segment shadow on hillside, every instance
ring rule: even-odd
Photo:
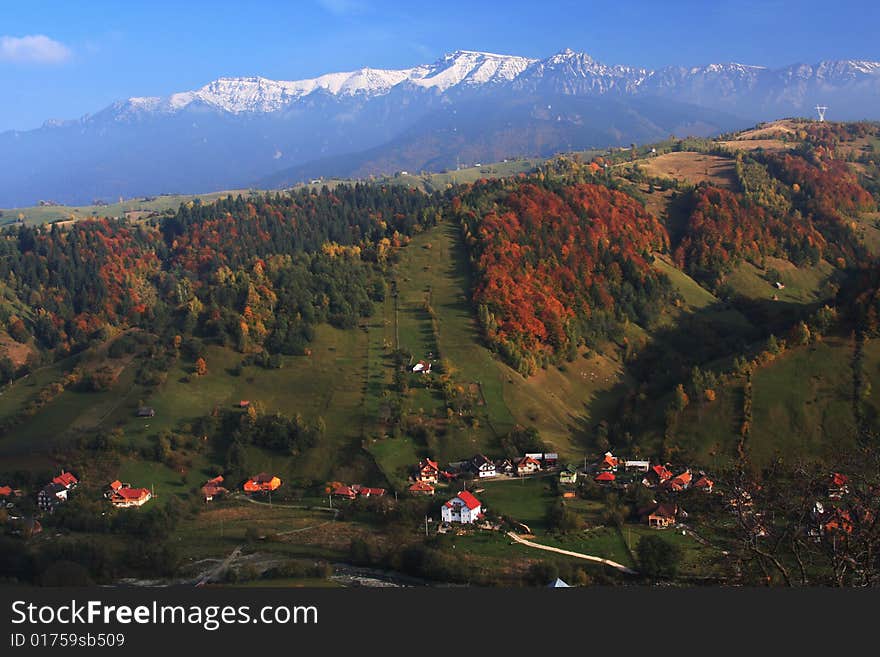
[[[613,446],[625,446],[624,436],[628,431],[638,443],[641,436],[661,437],[663,433],[665,411],[676,385],[688,383],[693,367],[719,372],[732,370],[735,357],[744,356],[750,358],[760,352],[771,334],[784,338],[793,323],[813,313],[820,304],[801,304],[767,300],[751,300],[738,298],[727,302],[720,301],[695,312],[683,314],[674,325],[654,329],[648,342],[639,348],[625,365],[626,376],[624,381],[607,390],[600,392],[584,406],[584,415],[572,418],[571,430],[589,451],[595,451],[598,424],[605,419],[610,428],[609,440]],[[732,311],[740,313],[749,322],[731,321]],[[642,445],[643,451],[653,449],[657,445]]]

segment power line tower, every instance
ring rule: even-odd
[[[819,119],[819,122],[824,122],[825,120],[825,114],[828,108],[827,106],[823,106],[817,105],[815,109],[817,110]]]

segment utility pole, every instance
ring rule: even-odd
[[[425,532],[426,538],[428,535],[428,517],[426,514],[425,519]]]

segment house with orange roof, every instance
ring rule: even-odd
[[[672,492],[679,492],[688,488],[692,481],[692,475],[689,469],[686,471],[670,479],[663,483],[663,487]]]
[[[831,499],[840,499],[849,492],[848,483],[849,480],[847,476],[836,472],[831,474],[829,478],[827,495]]]
[[[714,482],[705,475],[701,475],[693,485],[693,488],[700,490],[703,490],[708,493],[711,493],[714,486]]]
[[[343,484],[335,487],[331,490],[331,496],[341,498],[352,500],[356,499],[358,493],[349,486]]]
[[[117,479],[107,485],[104,491],[104,498],[110,499],[117,491],[126,486],[127,485]]]
[[[13,489],[9,485],[0,486],[0,497],[5,497],[7,498],[13,496]]]
[[[643,484],[649,487],[659,486],[673,477],[673,474],[666,466],[658,464],[650,468],[643,480]]]
[[[222,486],[224,479],[222,475],[219,475],[207,481],[201,488],[201,492],[206,502],[211,501],[216,497],[219,497],[228,493],[228,490]]]
[[[145,488],[135,488],[124,486],[114,492],[110,497],[110,501],[115,507],[120,508],[140,507],[152,499],[152,494],[150,490]]]
[[[617,469],[620,464],[620,458],[613,456],[612,452],[608,451],[603,456],[601,460],[597,464],[596,468],[600,471],[613,471]]]
[[[386,492],[384,488],[375,488],[358,485],[352,485],[351,488],[359,497],[380,497],[384,496]]]
[[[594,481],[602,485],[610,485],[616,480],[616,476],[611,471],[600,472],[600,473],[594,477]]]
[[[63,486],[67,490],[71,490],[79,484],[78,480],[72,473],[62,470],[60,474],[52,479],[52,483],[54,483]]]
[[[276,490],[283,484],[279,477],[263,472],[253,476],[244,483],[243,490],[250,493],[261,492],[270,492]]]
[[[435,495],[435,489],[433,485],[425,481],[417,481],[407,488],[409,493],[415,495]]]

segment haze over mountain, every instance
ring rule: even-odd
[[[283,186],[316,176],[347,175],[442,169],[464,163],[524,155],[547,156],[556,151],[657,140],[670,135],[708,135],[783,116],[812,115],[816,103],[831,105],[829,119],[880,119],[880,62],[849,60],[802,64],[776,69],[732,63],[687,68],[667,67],[656,70],[599,63],[586,54],[565,50],[545,59],[466,51],[453,52],[432,63],[399,70],[363,69],[295,81],[277,81],[258,77],[220,78],[196,90],[159,97],[133,97],[73,121],[47,121],[40,129],[0,133],[0,149],[9,165],[0,172],[0,207],[32,204],[43,198],[68,203],[172,192],[196,192],[250,185]]]

